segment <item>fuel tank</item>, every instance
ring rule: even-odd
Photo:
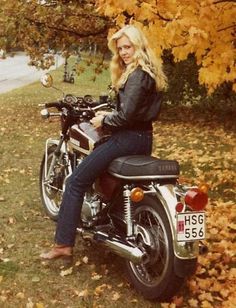
[[[100,140],[103,136],[104,134],[101,129],[97,128],[96,130],[93,126],[93,125],[88,122],[83,122],[81,123],[75,124],[70,128],[69,135],[70,137],[69,142],[69,146],[78,151],[82,153],[87,155],[91,153],[94,147],[94,144]]]

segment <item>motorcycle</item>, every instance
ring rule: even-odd
[[[188,276],[194,274],[201,245],[206,233],[205,220],[205,210],[208,200],[206,188],[204,184],[199,187],[190,187],[179,183],[179,163],[174,160],[162,160],[151,156],[133,155],[116,158],[85,194],[81,215],[82,227],[77,229],[82,238],[103,245],[124,259],[127,275],[131,285],[146,298],[150,300],[166,301],[171,299],[177,292]],[[95,129],[90,123],[90,119],[94,117],[97,111],[114,108],[112,100],[109,96],[101,96],[98,102],[91,96],[78,97],[68,94],[58,101],[43,104],[44,108],[40,111],[43,118],[58,117],[61,122],[61,133],[59,139],[49,138],[46,142],[45,150],[40,169],[40,190],[42,202],[48,216],[53,220],[57,220],[58,214],[63,193],[67,180],[73,171],[92,150],[102,142],[108,138],[101,129]],[[53,88],[53,81],[50,75],[46,74],[41,81],[44,86]],[[58,112],[50,112],[49,108],[56,108]]]

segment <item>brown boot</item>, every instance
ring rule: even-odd
[[[71,246],[59,245],[55,245],[51,250],[45,253],[41,253],[40,256],[41,259],[48,260],[52,260],[58,258],[70,258],[72,257],[73,249]]]

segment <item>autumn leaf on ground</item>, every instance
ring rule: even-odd
[[[86,264],[88,264],[88,257],[86,256],[84,257],[83,257],[82,261]]]
[[[87,297],[89,294],[88,290],[86,289],[78,293],[78,297]]]
[[[117,292],[113,292],[112,294],[112,298],[110,298],[114,301],[116,301],[122,296]]]
[[[43,303],[40,302],[35,304],[36,308],[44,308],[45,307]]]
[[[98,275],[95,271],[94,273],[93,271],[91,279],[94,280],[100,280],[102,277],[102,275]]]
[[[94,295],[96,296],[100,296],[104,291],[107,287],[107,284],[103,284],[95,288]]]
[[[178,296],[174,296],[174,299],[173,297],[172,301],[176,306],[177,307],[181,307],[183,303],[183,296],[179,297]]]
[[[16,223],[16,221],[14,217],[9,217],[8,220],[8,224],[12,224]]]
[[[71,267],[65,270],[63,270],[60,272],[60,276],[64,277],[65,276],[71,275],[73,271],[73,267]]]
[[[24,299],[25,297],[24,293],[22,292],[18,292],[16,295],[16,297],[20,299]]]

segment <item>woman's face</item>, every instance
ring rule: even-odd
[[[126,65],[130,64],[133,60],[134,52],[135,54],[135,49],[133,45],[130,41],[127,36],[123,35],[120,39],[117,40],[117,47],[118,53],[121,58],[125,64]]]

